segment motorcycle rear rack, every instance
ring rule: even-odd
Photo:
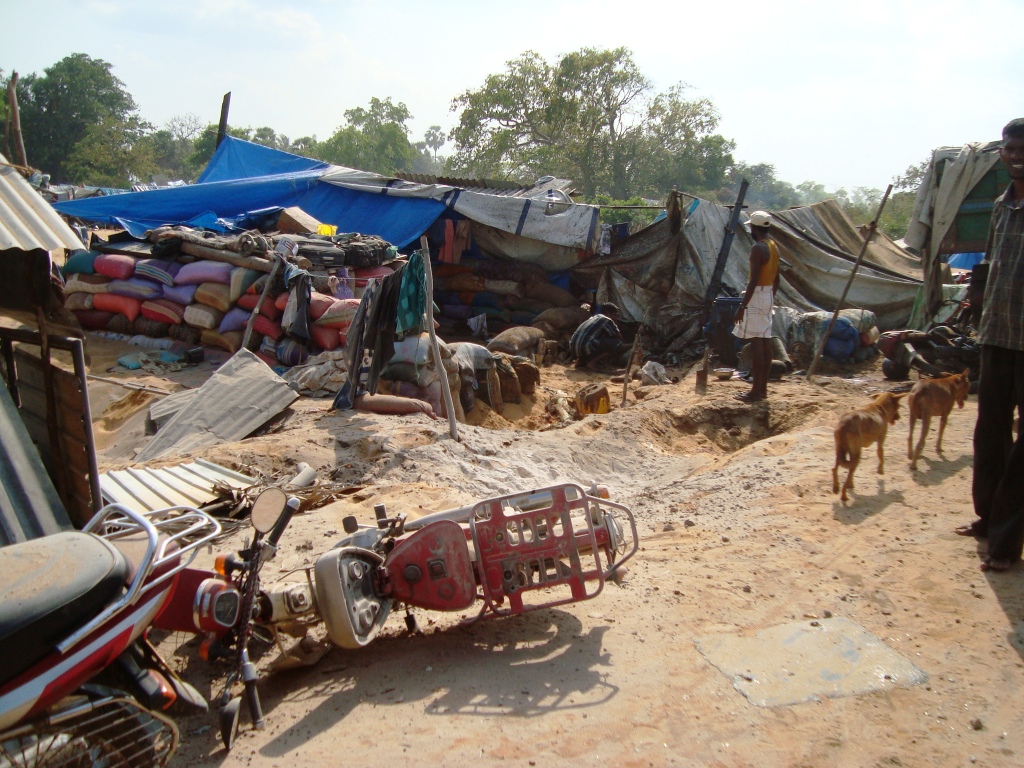
[[[120,610],[132,605],[144,595],[188,566],[201,548],[222,533],[220,524],[207,514],[190,507],[172,507],[142,514],[120,504],[111,504],[98,511],[82,530],[99,536],[113,543],[123,539],[132,539],[145,546],[145,553],[135,566],[135,574],[125,593],[92,619],[58,644],[56,649],[63,654]]]
[[[473,507],[469,528],[483,605],[478,615],[466,623],[484,618],[512,615],[589,599],[600,594],[606,580],[638,550],[638,536],[635,520],[628,507],[589,495],[578,485],[569,483],[524,494],[520,493],[481,501]],[[534,603],[529,597],[540,592],[560,591],[561,595]],[[620,514],[628,521],[631,536],[627,541],[616,514]]]

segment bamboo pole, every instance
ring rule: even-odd
[[[261,294],[256,306],[248,319],[242,343],[242,348],[248,348],[248,344],[250,340],[255,319],[260,312],[262,306],[268,295],[279,268],[283,260],[281,256],[276,256],[266,284]]]
[[[889,184],[881,201],[875,217],[870,223],[857,259],[851,271],[845,287],[825,332],[818,345],[815,355],[807,372],[807,381],[811,380],[821,358],[823,350],[857,272],[872,238],[876,231],[878,222],[892,190],[893,186]]]
[[[447,371],[443,365],[434,325],[433,314],[433,282],[429,246],[426,236],[421,236],[420,241],[425,273],[426,311],[427,328],[430,340],[434,362],[440,369],[441,378],[443,383],[442,392],[448,418],[451,437],[458,441],[457,420],[455,416],[452,393]]]

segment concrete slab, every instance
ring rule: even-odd
[[[791,623],[762,630],[751,636],[728,634],[710,635],[694,639],[698,649],[710,663],[731,679],[735,688],[757,706],[772,707],[817,700],[821,697],[835,698],[921,684],[927,681],[927,674],[858,624],[845,618],[834,618]]]

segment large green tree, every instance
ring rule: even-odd
[[[345,124],[330,137],[316,146],[316,156],[325,161],[358,169],[385,174],[412,170],[419,154],[409,139],[409,130],[406,123],[413,117],[403,102],[393,103],[390,97],[383,100],[373,97],[368,108],[358,107],[344,111]]]
[[[91,133],[88,146],[95,146],[97,126],[118,126],[119,131],[130,133],[141,124],[136,104],[122,82],[112,72],[112,65],[101,59],[95,59],[83,53],[75,53],[44,70],[42,75],[30,74],[19,79],[17,90],[22,128],[29,163],[50,174],[55,182],[69,180],[77,145]],[[86,169],[77,161],[75,175],[80,175]]]
[[[568,175],[580,184],[585,198],[606,194],[621,200],[636,194],[662,195],[673,184],[701,190],[719,187],[731,162],[732,143],[714,133],[720,116],[707,99],[688,100],[684,83],[657,95],[627,48],[606,49],[582,48],[550,63],[532,50],[507,63],[505,72],[488,76],[481,88],[464,92],[453,101],[452,109],[459,112],[459,123],[451,134],[457,149],[451,161],[456,170],[478,174],[528,177],[546,174]]]

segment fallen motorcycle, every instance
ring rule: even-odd
[[[262,727],[263,719],[257,688],[257,674],[247,654],[254,627],[300,637],[313,625],[323,621],[330,642],[350,651],[367,646],[378,635],[395,605],[405,607],[407,629],[416,631],[414,608],[441,611],[464,611],[479,603],[479,610],[465,622],[522,613],[595,598],[608,580],[619,581],[624,573],[624,564],[639,548],[636,523],[629,508],[603,497],[596,486],[589,491],[576,484],[566,484],[487,500],[409,521],[405,515],[390,516],[384,505],[376,505],[376,525],[360,525],[353,516],[343,520],[346,535],[311,566],[291,571],[270,587],[259,584],[259,570],[272,556],[297,504],[278,489],[267,489],[253,507],[254,538],[251,544],[238,552],[218,558],[218,571],[233,584],[242,599],[238,625],[210,645],[233,664],[222,700],[221,736],[229,749],[238,731],[241,696],[231,696],[232,686],[241,681],[254,727]],[[305,580],[287,580],[300,572]]]
[[[169,602],[177,577],[200,549],[221,533],[220,525],[205,513],[189,508],[173,508],[143,515],[119,505],[110,505],[98,512],[82,531],[68,531],[0,548],[0,740],[0,766],[97,766],[122,767],[163,766],[179,743],[176,725],[162,711],[180,699],[205,709],[203,697],[164,665],[143,634]]]

